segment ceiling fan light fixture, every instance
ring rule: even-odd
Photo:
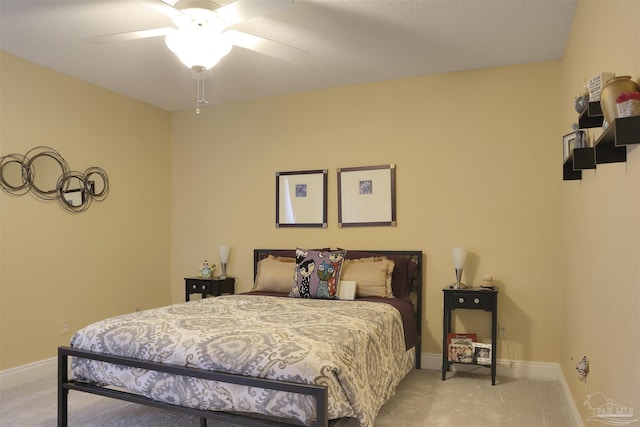
[[[229,24],[216,14],[216,10],[221,7],[219,4],[209,0],[179,0],[174,6],[180,13],[172,17],[173,21],[179,28],[198,27],[207,27],[215,29],[217,31],[223,31]]]
[[[232,45],[223,34],[206,27],[199,27],[195,28],[187,28],[179,29],[166,36],[165,41],[168,48],[177,55],[181,62],[191,69],[195,67],[200,68],[209,69],[216,65],[219,61],[231,51]]]

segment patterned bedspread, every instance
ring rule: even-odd
[[[413,367],[414,349],[405,350],[403,329],[399,312],[387,304],[371,302],[299,299],[249,295],[231,295],[185,303],[123,315],[95,323],[77,332],[71,340],[71,347],[165,363],[288,381],[326,385],[329,391],[329,418],[355,417],[366,427],[372,426],[380,407],[394,394],[397,384]],[[259,413],[278,417],[295,418],[306,424],[315,419],[313,398],[279,391],[267,390],[178,376],[75,358],[72,362],[73,379],[121,387],[159,401],[203,409]]]

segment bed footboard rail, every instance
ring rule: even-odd
[[[194,415],[199,417],[201,427],[207,427],[207,418],[230,423],[234,423],[253,427],[299,425],[231,413],[220,412],[186,407],[153,400],[149,398],[124,391],[69,380],[69,356],[95,360],[109,363],[208,380],[306,395],[314,397],[316,405],[316,419],[312,426],[319,427],[328,427],[328,392],[326,387],[309,384],[305,384],[267,379],[179,366],[158,363],[120,356],[108,355],[61,346],[58,351],[58,427],[67,427],[68,419],[68,394],[70,390],[75,390],[145,405]]]

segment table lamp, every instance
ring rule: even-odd
[[[220,278],[225,279],[226,277],[226,269],[229,258],[230,252],[230,247],[227,245],[219,245],[219,254],[221,265],[222,272]]]
[[[463,269],[467,254],[467,250],[462,247],[457,246],[453,248],[453,254],[454,264],[456,275],[456,282],[450,287],[454,289],[465,288],[467,287],[461,282],[461,278]]]

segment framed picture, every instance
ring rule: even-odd
[[[307,171],[276,172],[276,227],[327,227],[327,170],[311,170]]]
[[[575,148],[577,132],[573,132],[563,136],[563,162],[566,162],[573,152],[574,147]]]
[[[491,365],[492,357],[491,353],[492,351],[492,345],[483,343],[474,342],[473,347],[474,357],[477,364],[484,365]]]
[[[395,185],[396,181],[395,174],[396,169],[394,164],[376,166],[344,168],[338,170],[337,174],[338,188],[338,227],[363,226],[396,226],[396,196]]]

